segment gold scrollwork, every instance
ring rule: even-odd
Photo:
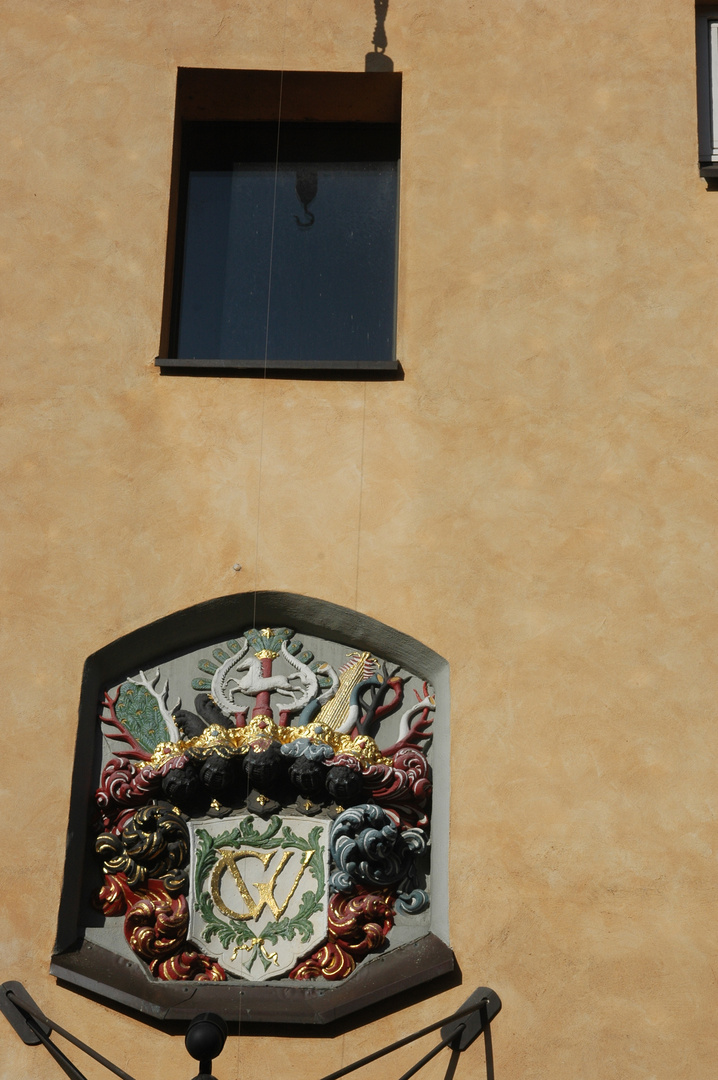
[[[284,743],[290,743],[304,737],[311,742],[328,744],[336,753],[347,753],[354,756],[364,765],[380,764],[391,765],[391,759],[384,756],[373,739],[366,735],[353,739],[348,735],[339,733],[316,721],[300,727],[284,727],[277,725],[269,716],[256,716],[243,728],[226,728],[219,725],[210,725],[199,735],[187,740],[158,744],[150,763],[153,769],[159,769],[168,761],[191,750],[194,757],[206,756],[214,752],[226,755],[246,753],[251,743],[260,738],[267,738]]]
[[[260,937],[254,937],[248,941],[242,944],[238,944],[233,951],[230,962],[234,962],[237,956],[240,951],[250,951],[256,947],[258,947],[267,960],[277,965],[279,964],[277,952],[269,953],[265,945],[265,939]]]

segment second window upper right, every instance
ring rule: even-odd
[[[699,159],[702,168],[718,165],[718,8],[699,8],[697,10],[697,59]]]

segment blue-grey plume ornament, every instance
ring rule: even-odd
[[[397,887],[402,895],[401,885],[409,882],[413,874],[414,860],[426,851],[427,841],[421,829],[406,829],[402,833],[380,806],[373,804],[362,804],[344,811],[336,820],[332,829],[330,844],[331,856],[337,868],[330,876],[330,886],[340,892],[349,892],[357,885],[376,888]],[[420,897],[412,898],[413,892],[404,898],[401,909],[408,912],[421,910]]]

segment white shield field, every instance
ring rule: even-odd
[[[321,946],[327,935],[329,839],[329,820],[281,814],[266,820],[245,813],[218,819],[207,818],[189,822],[191,841],[190,938],[207,954],[217,959],[227,972],[255,982],[287,974],[301,958]]]

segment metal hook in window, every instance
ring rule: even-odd
[[[298,215],[293,215],[299,228],[309,228],[315,223],[315,216],[307,209],[316,196],[318,187],[318,177],[316,171],[305,169],[297,169],[295,189],[297,197],[303,208],[306,220],[301,221]]]

